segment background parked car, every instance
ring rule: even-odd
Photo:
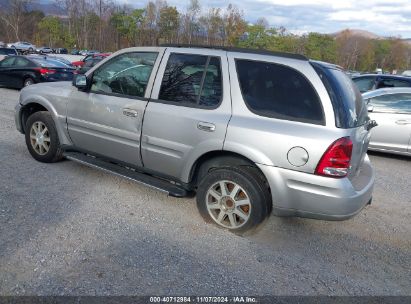
[[[43,47],[45,46],[37,48],[36,47],[36,52],[41,54],[46,53],[48,54],[53,52],[53,50],[49,47]]]
[[[401,75],[404,76],[411,77],[411,70],[405,70],[407,71],[403,71]]]
[[[11,48],[0,48],[0,60],[2,60],[7,56],[14,55],[18,55],[17,51],[15,50],[17,49]]]
[[[371,140],[369,145],[369,149],[379,151],[405,155],[411,155],[411,88],[385,88],[372,91],[363,94],[363,98],[368,105],[368,109],[370,118],[375,120],[379,125],[371,130]]]
[[[18,51],[27,52],[34,52],[36,48],[36,46],[28,42],[22,42],[18,41],[20,42],[11,43],[7,45],[8,47],[17,49]]]
[[[356,77],[351,78],[362,94],[368,91],[384,88],[395,87],[411,87],[411,78],[402,76],[392,75],[369,74],[363,75]]]
[[[68,54],[68,50],[65,48],[56,48],[54,51],[54,53],[61,54]]]
[[[40,82],[63,81],[71,81],[73,77],[74,68],[69,67],[61,62],[56,60],[50,59],[46,57],[36,56],[12,56],[6,58],[0,62],[0,85],[2,86],[21,89],[20,88]]]
[[[99,59],[101,60],[111,55],[110,53],[102,53],[100,54],[91,54],[86,56],[86,57],[79,61],[72,62],[73,65],[77,67],[83,67],[87,61],[94,59]]]
[[[92,57],[92,58],[87,60],[82,67],[79,67],[75,73],[78,74],[84,74],[88,71],[98,63],[104,59],[106,57],[100,56],[95,56],[97,57]]]
[[[80,55],[80,51],[76,49],[72,49],[70,53],[72,55]]]

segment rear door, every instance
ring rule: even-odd
[[[408,151],[411,135],[411,93],[400,93],[396,94],[388,94],[371,98],[368,103],[371,111],[369,114],[371,118],[377,121],[378,126],[373,129],[371,138],[370,147],[374,149],[393,151],[403,153]]]
[[[74,90],[69,98],[67,114],[68,129],[70,136],[76,147],[89,152],[138,167],[142,166],[140,154],[140,144],[141,130],[144,113],[151,90],[157,68],[163,51],[157,48],[145,48],[144,50],[119,54],[96,69],[91,76],[92,84],[90,91],[85,92]]]
[[[227,60],[225,51],[219,50],[167,49],[161,64],[156,80],[151,98],[145,113],[142,137],[142,159],[146,168],[183,181],[188,182],[185,174],[197,158],[209,151],[222,150],[228,122],[231,115],[231,106]]]

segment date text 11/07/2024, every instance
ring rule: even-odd
[[[196,296],[192,297],[188,296],[160,296],[156,297],[150,297],[150,303],[256,303],[257,301],[255,297],[247,297],[241,296],[225,297],[227,296],[220,297]]]

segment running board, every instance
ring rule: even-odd
[[[181,187],[177,185],[162,179],[157,178],[147,174],[141,173],[113,163],[105,161],[101,159],[81,153],[75,152],[64,152],[63,156],[68,159],[85,165],[94,168],[131,180],[138,183],[160,191],[166,193],[170,196],[177,197],[184,197],[188,196],[188,191]]]

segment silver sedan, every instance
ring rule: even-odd
[[[369,150],[385,152],[411,156],[411,88],[386,88],[364,93],[363,97],[367,105],[370,118],[376,121],[378,126],[372,129],[371,134],[371,140],[369,146]]]

